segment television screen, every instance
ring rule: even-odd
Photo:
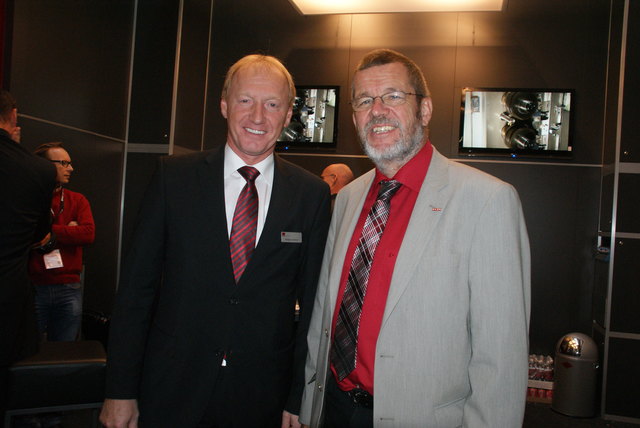
[[[474,155],[478,154],[497,155],[504,154],[515,158],[522,155],[531,156],[552,156],[571,157],[573,149],[571,139],[572,103],[573,91],[562,89],[526,89],[484,88],[463,88],[462,97],[459,154]]]
[[[278,139],[277,148],[284,151],[294,149],[336,148],[339,93],[339,86],[317,86],[296,86],[296,95],[293,108],[293,113],[290,124],[285,128]]]

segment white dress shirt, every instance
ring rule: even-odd
[[[246,183],[245,179],[237,170],[242,167],[247,165],[229,146],[225,144],[224,169],[224,183],[225,205],[228,233],[230,237],[235,208],[239,195]],[[273,185],[274,169],[274,156],[272,154],[264,160],[254,165],[249,165],[257,169],[260,173],[256,179],[255,184],[258,195],[258,216],[256,238],[256,245],[257,245],[263,229],[267,214]]]

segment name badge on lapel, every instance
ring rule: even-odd
[[[285,231],[281,232],[281,242],[284,243],[302,243],[302,233],[300,232],[288,232]]]

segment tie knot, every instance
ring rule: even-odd
[[[377,199],[382,200],[390,200],[393,195],[397,192],[401,185],[400,181],[394,180],[384,180],[380,182],[380,187]]]
[[[244,166],[240,168],[239,167],[238,171],[245,179],[248,182],[253,182],[257,177],[260,173],[256,168],[248,166]]]

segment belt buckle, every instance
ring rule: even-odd
[[[361,389],[354,389],[348,392],[351,397],[354,403],[362,406],[366,408],[373,408],[373,396],[366,391]]]

